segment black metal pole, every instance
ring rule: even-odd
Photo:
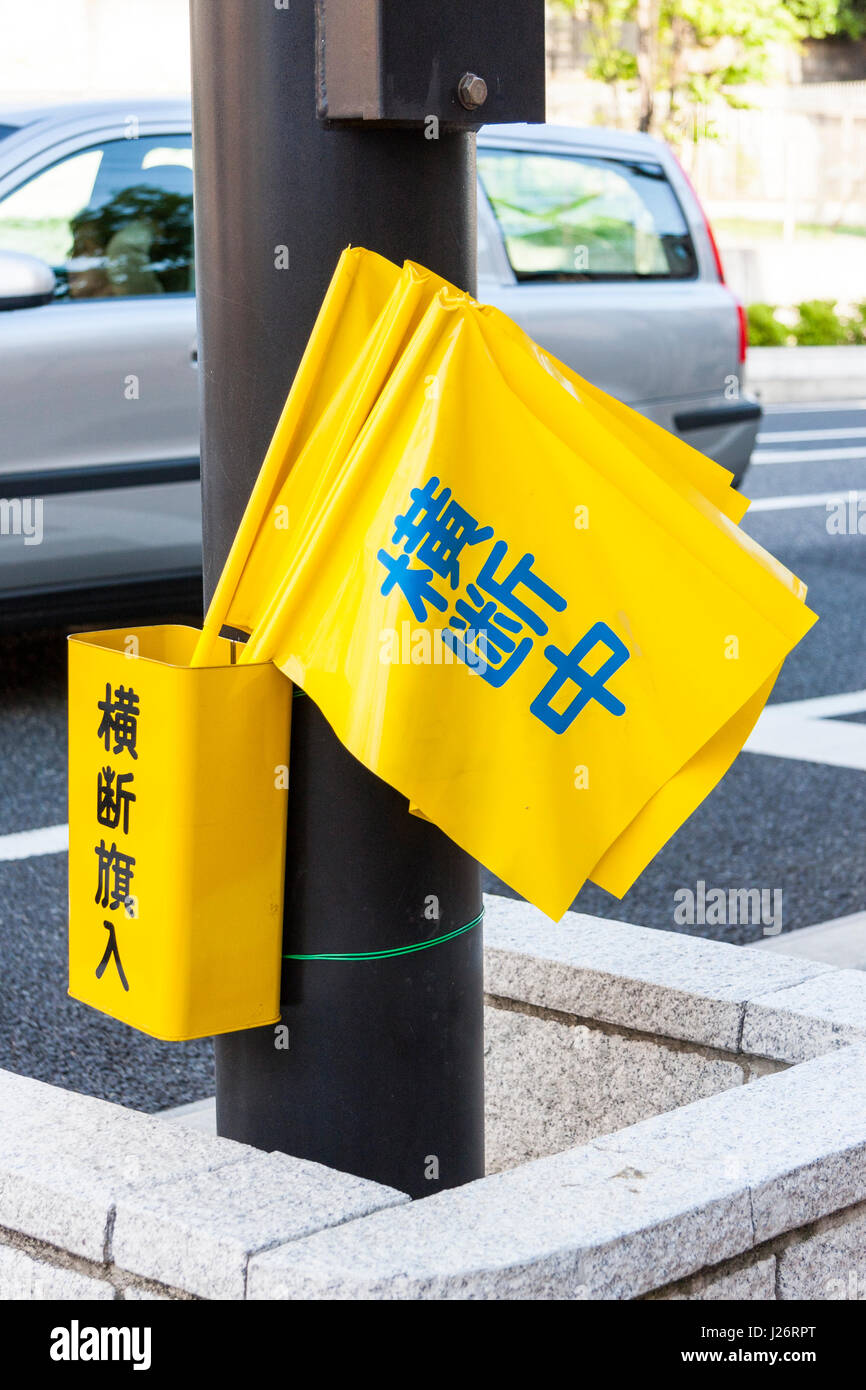
[[[313,0],[291,0],[290,8],[263,0],[191,0],[196,253],[202,410],[202,467],[206,596],[212,592],[338,256],[347,244],[363,245],[398,262],[412,257],[469,291],[475,281],[475,170],[473,133],[443,131],[433,140],[421,129],[330,127],[317,116],[316,30]],[[383,960],[284,962],[282,1029],[257,1029],[216,1039],[217,1117],[219,1134],[315,1160],[423,1195],[473,1179],[483,1173],[482,940],[480,926],[431,948]],[[431,825],[409,815],[406,801],[349,756],[308,698],[294,700],[290,778],[284,952],[303,955],[387,950],[444,936],[476,919],[481,910],[478,867]]]

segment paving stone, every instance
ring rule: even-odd
[[[318,1164],[280,1154],[263,1155],[132,1193],[118,1201],[113,1237],[114,1259],[120,1268],[206,1298],[243,1299],[248,1261],[253,1253],[368,1214],[385,1207],[410,1201],[407,1196],[392,1189]]]

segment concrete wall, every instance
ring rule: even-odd
[[[866,975],[782,955],[568,914],[556,927],[524,904],[487,900],[489,1173],[483,1180],[415,1202],[390,1189],[283,1155],[272,1155],[11,1074],[0,1073],[0,1298],[430,1299],[849,1298],[866,1295]]]

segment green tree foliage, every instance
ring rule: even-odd
[[[749,305],[747,310],[748,326],[748,340],[751,347],[778,347],[787,345],[791,332],[776,318],[774,306],[758,302]]]
[[[835,28],[831,31],[840,37],[856,40],[866,37],[866,0],[839,0]]]
[[[866,346],[866,304],[858,303],[843,311],[833,300],[809,300],[794,306],[797,314],[796,320],[790,328],[778,318],[778,309],[767,303],[753,303],[747,308],[749,345],[753,347],[778,347],[791,345],[816,347],[850,345]],[[790,311],[786,312],[790,322]]]
[[[638,127],[676,139],[693,132],[697,110],[719,97],[735,107],[744,103],[735,90],[743,84],[767,80],[774,47],[793,46],[806,38],[842,33],[855,37],[866,32],[866,0],[551,0],[555,5],[585,18],[589,25],[590,60],[587,71],[592,78],[609,83],[637,86],[640,96]],[[633,51],[625,41],[629,33],[637,34]]]
[[[793,329],[793,334],[798,346],[816,346],[843,345],[850,342],[850,336],[846,325],[837,313],[835,302],[826,300],[812,300],[801,303],[798,307],[799,317]]]

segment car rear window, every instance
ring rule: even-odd
[[[662,166],[655,161],[487,148],[478,149],[478,172],[501,228],[509,260],[518,279],[586,281],[692,279],[697,277],[697,258],[685,216]]]

